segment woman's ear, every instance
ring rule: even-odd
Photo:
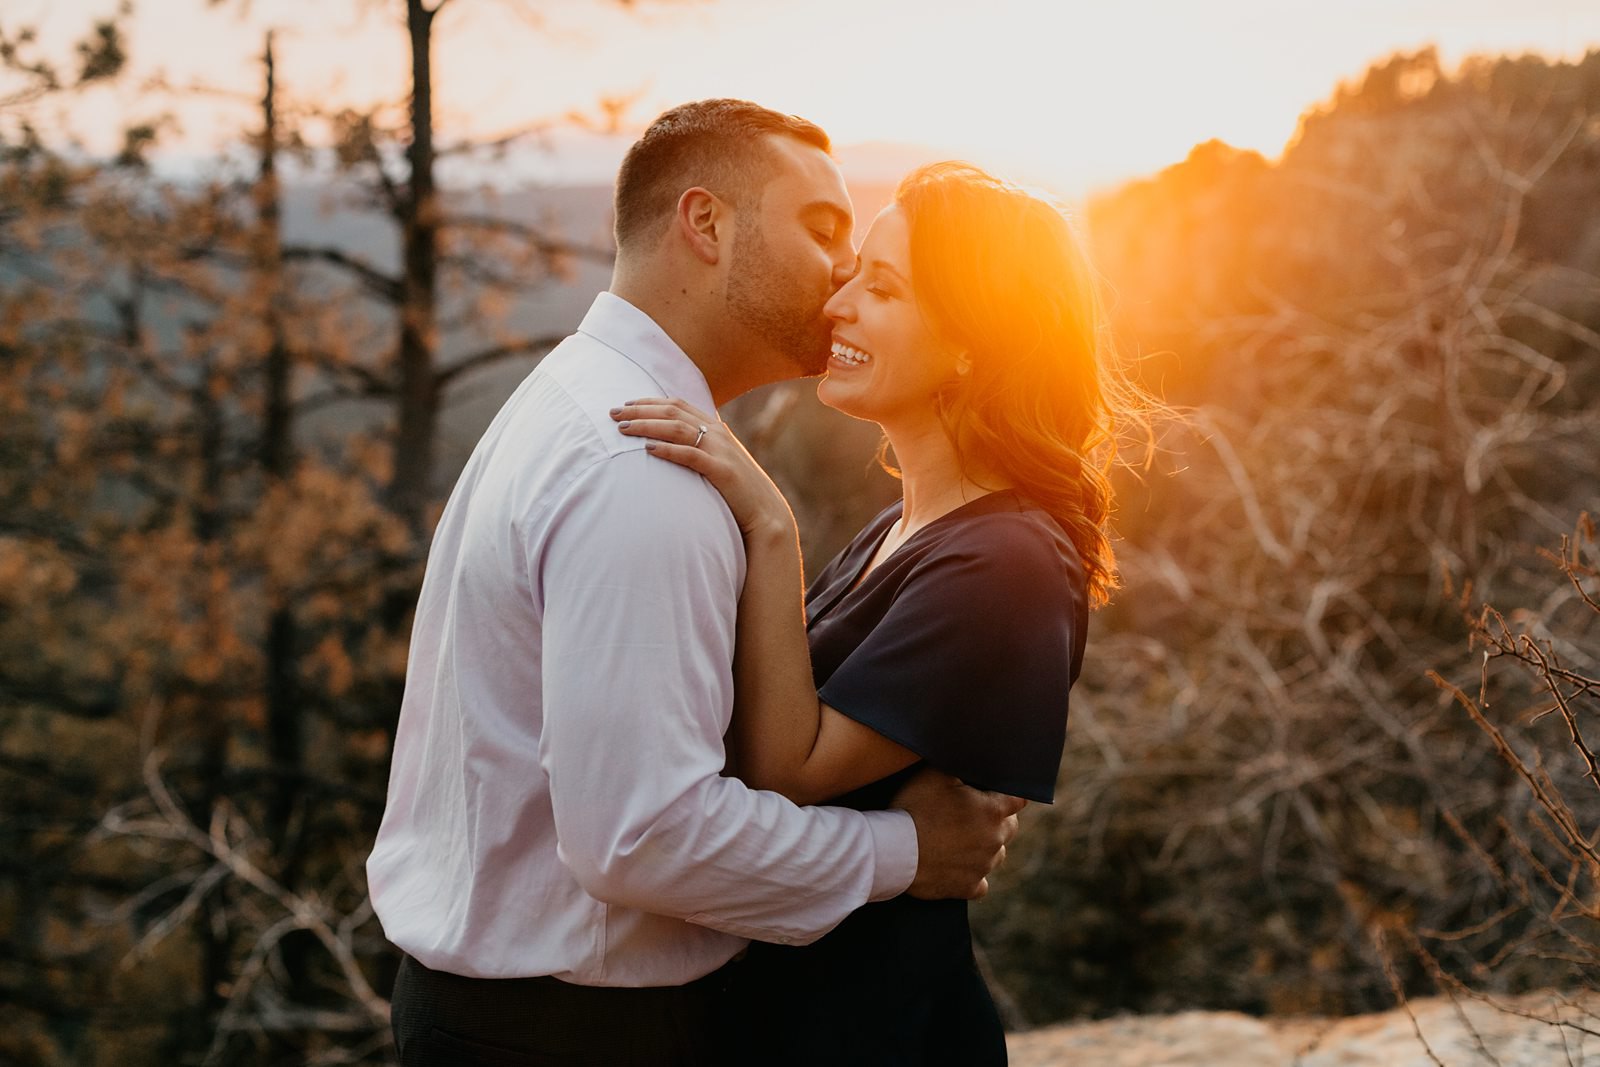
[[[965,378],[970,372],[972,365],[970,355],[967,351],[960,351],[955,354],[955,363],[956,373],[959,378]]]
[[[720,257],[722,238],[731,233],[730,218],[726,205],[714,194],[701,187],[692,187],[682,194],[677,204],[674,222],[680,236],[692,253],[708,265],[715,265]]]

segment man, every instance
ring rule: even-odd
[[[908,786],[889,813],[801,807],[725,776],[722,738],[731,717],[735,613],[744,564],[740,533],[718,494],[696,474],[646,455],[642,440],[618,434],[608,409],[640,395],[677,395],[708,411],[758,384],[821,371],[830,346],[822,305],[854,269],[851,203],[820,128],[742,101],[707,100],[664,113],[629,151],[616,184],[616,274],[577,329],[522,384],[485,433],[456,486],[435,534],[417,612],[385,817],[367,868],[374,904],[388,937],[406,953],[394,992],[394,1027],[402,1063],[708,1064],[718,1062],[717,991],[746,939],[809,943],[863,903],[908,891],[924,897],[978,897],[1012,833],[1019,803],[928,775]]]

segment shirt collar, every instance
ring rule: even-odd
[[[708,413],[714,414],[716,409],[709,386],[699,368],[651,317],[624,299],[608,291],[601,291],[579,325],[578,331],[621,354],[646,372],[660,388],[662,396],[680,398]]]

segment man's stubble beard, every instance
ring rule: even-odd
[[[814,304],[800,296],[801,287],[788,275],[771,250],[757,224],[737,226],[726,303],[733,320],[753,332],[794,368],[795,376],[816,376],[825,372],[831,344],[831,326],[821,311],[827,297]]]

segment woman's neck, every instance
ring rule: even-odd
[[[903,503],[900,535],[905,536],[966,503],[995,490],[1012,487],[1007,479],[974,463],[969,455],[965,471],[955,446],[939,420],[935,419],[915,427],[884,427],[902,477]]]

